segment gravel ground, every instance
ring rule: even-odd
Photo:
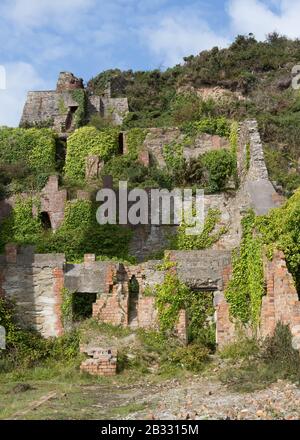
[[[161,385],[161,388],[145,399],[152,410],[145,410],[130,414],[126,419],[181,420],[179,419],[204,420],[228,419],[237,420],[255,419],[264,420],[284,419],[291,420],[300,419],[300,388],[293,384],[283,381],[279,381],[263,390],[249,393],[238,393],[230,391],[227,387],[219,382],[205,378],[195,378],[186,383],[181,385],[177,380],[167,382]]]

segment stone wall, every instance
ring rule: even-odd
[[[65,134],[71,132],[76,128],[74,114],[79,105],[72,96],[72,91],[78,89],[84,89],[83,83],[82,79],[75,77],[72,73],[66,72],[60,72],[56,90],[46,91],[32,91],[28,92],[27,99],[23,111],[20,123],[21,126],[33,125],[47,122],[51,126],[60,134]],[[121,125],[125,116],[129,111],[127,98],[111,98],[110,95],[101,97],[101,96],[90,95],[87,91],[87,118],[89,119],[92,114],[97,113],[103,116],[111,116],[115,125]]]
[[[280,206],[284,200],[281,196],[277,194],[272,184],[269,179],[264,157],[263,147],[258,129],[256,120],[249,120],[240,124],[239,131],[238,166],[239,176],[241,184],[239,192],[244,204],[254,209],[256,215],[264,215],[272,208]],[[247,149],[250,154],[249,168],[247,170]]]
[[[64,277],[63,268],[65,261],[64,255],[57,254],[53,255],[49,254],[45,255],[33,253],[33,249],[29,247],[18,249],[13,245],[7,245],[6,250],[6,254],[0,257],[0,280],[1,284],[0,288],[2,295],[13,301],[16,305],[16,309],[18,321],[23,328],[33,328],[41,333],[44,337],[57,336],[62,333],[61,312],[61,292],[64,282]]]
[[[183,141],[185,136],[184,135],[179,128],[150,128],[143,144],[143,150],[149,151],[150,158],[150,162],[155,163],[162,168],[165,166],[163,151],[164,146],[173,142],[179,143]],[[228,139],[216,135],[212,135],[203,133],[199,133],[195,138],[193,142],[190,146],[185,146],[183,150],[184,157],[187,159],[196,158],[209,151],[224,148],[229,148],[230,146]]]
[[[53,231],[57,230],[61,225],[64,219],[65,206],[67,199],[67,190],[63,189],[59,189],[58,176],[50,176],[46,186],[44,188],[41,193],[40,202],[41,200],[41,212],[46,212],[49,216],[49,217]]]

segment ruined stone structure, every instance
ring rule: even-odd
[[[67,264],[64,255],[36,255],[31,248],[18,248],[12,245],[7,245],[5,255],[0,257],[0,294],[16,301],[20,323],[26,327],[33,327],[47,337],[60,335],[63,331],[63,324],[61,315],[62,287],[66,288],[71,294],[94,295],[95,300],[90,314],[103,322],[134,328],[139,327],[149,329],[158,327],[158,322],[154,296],[149,296],[148,291],[164,280],[165,271],[157,269],[162,262],[155,260],[143,262],[151,254],[165,248],[169,234],[176,230],[176,225],[161,225],[138,225],[133,228],[134,235],[131,245],[131,253],[137,257],[139,264],[134,266],[96,260],[95,255],[86,255],[83,264]],[[178,277],[200,295],[204,292],[210,292],[215,309],[216,333],[218,345],[222,347],[235,338],[235,327],[229,316],[229,307],[224,297],[224,291],[231,274],[231,251],[241,243],[241,219],[248,208],[253,208],[257,215],[262,215],[282,203],[282,198],[277,194],[269,180],[263,154],[262,145],[255,121],[245,121],[239,125],[238,160],[239,189],[220,194],[205,195],[205,213],[211,208],[218,208],[222,218],[216,229],[226,227],[226,232],[209,250],[189,251],[168,251],[169,260],[174,261]],[[294,347],[300,347],[300,307],[297,293],[282,254],[275,254],[272,262],[266,262],[265,271],[267,290],[262,304],[260,333],[263,337],[272,333],[278,320],[291,325]],[[163,148],[165,144],[183,139],[179,128],[165,129],[156,128],[149,130],[141,150],[139,159],[146,167],[155,161],[160,167],[164,166]],[[65,204],[68,198],[66,190],[59,188],[58,177],[52,176],[39,196],[43,214],[48,216],[51,228],[56,231],[64,219]],[[81,370],[99,374],[115,374],[115,354],[106,352],[106,348],[89,354],[91,358],[84,363]],[[228,139],[201,133],[193,144],[184,148],[185,158],[197,157],[210,149],[230,148]],[[82,82],[71,76],[62,75],[58,84],[58,91],[52,92],[56,99],[73,89],[82,88]],[[187,342],[188,318],[185,310],[181,310],[174,331],[183,343]],[[87,178],[99,172],[99,158],[95,157],[87,159]],[[14,204],[14,198],[0,202],[0,220],[8,214]],[[90,195],[82,190],[77,193],[77,199],[86,199]],[[106,179],[103,186],[112,187],[111,179]],[[95,107],[98,99],[108,98],[90,97]],[[126,132],[124,138],[124,153],[126,153]],[[23,110],[33,117],[30,108]],[[42,109],[38,117],[45,118]],[[35,112],[38,106],[34,102]]]
[[[53,128],[61,135],[72,132],[76,127],[76,113],[80,105],[73,92],[77,90],[84,90],[86,98],[86,119],[88,120],[94,114],[98,114],[104,117],[111,117],[112,121],[115,125],[121,125],[124,117],[128,111],[128,103],[127,98],[112,98],[110,92],[109,88],[103,96],[93,95],[84,88],[83,80],[75,77],[72,73],[66,72],[61,72],[58,79],[56,90],[46,91],[33,91],[29,92],[26,101],[20,123],[21,126],[36,126],[46,125]]]

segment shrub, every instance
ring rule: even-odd
[[[288,377],[294,377],[300,379],[300,357],[299,352],[292,347],[292,336],[288,325],[285,325],[279,321],[276,326],[274,334],[265,340],[262,351],[262,359],[264,362]]]
[[[235,159],[231,152],[225,149],[219,149],[221,150],[210,151],[206,153],[202,156],[202,160],[204,165],[208,172],[209,178],[209,189],[213,192],[222,191],[225,187],[228,179],[234,175],[235,167]]]
[[[208,348],[197,344],[191,344],[186,347],[178,347],[175,351],[171,353],[171,362],[179,365],[186,369],[194,372],[198,372],[202,370],[209,359],[209,354],[210,352]]]

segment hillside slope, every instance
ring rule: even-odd
[[[300,41],[287,39],[273,32],[265,42],[257,42],[253,35],[238,37],[228,49],[213,48],[209,51],[203,51],[199,55],[186,57],[183,65],[178,65],[163,72],[156,70],[144,72],[122,71],[116,69],[103,72],[89,81],[88,86],[91,91],[102,94],[110,81],[114,96],[128,96],[130,111],[123,128],[159,126],[180,126],[187,122],[198,119],[202,116],[224,116],[240,120],[250,117],[257,118],[264,144],[266,158],[271,178],[284,187],[285,193],[289,194],[300,185],[300,98],[299,91],[293,89],[291,85],[293,68],[300,61]]]

